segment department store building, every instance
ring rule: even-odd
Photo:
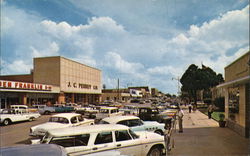
[[[10,105],[15,104],[24,104],[30,106],[33,104],[43,104],[52,105],[56,103],[67,103],[94,104],[99,103],[101,98],[101,70],[85,65],[63,57],[59,56],[52,57],[48,57],[34,58],[33,61],[34,68],[30,74],[26,75],[10,75],[0,76],[0,92],[1,108],[6,108]]]

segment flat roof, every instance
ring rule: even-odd
[[[71,61],[84,66],[91,68],[96,70],[101,71],[101,70],[94,67],[92,67],[88,65],[75,61],[71,59],[66,58],[62,56],[50,56],[46,57],[37,57],[33,59],[40,59],[53,58],[58,58],[62,59],[60,58],[65,59]]]
[[[235,60],[231,63],[225,67],[225,69],[237,62],[239,60],[247,55],[250,55],[250,51],[247,52],[240,57]],[[249,59],[249,61],[250,61],[250,60]]]

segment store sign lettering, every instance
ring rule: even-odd
[[[70,82],[69,81],[67,85],[69,88],[73,88],[88,89],[92,89],[92,86],[94,90],[97,90],[98,88],[98,86],[93,86],[89,84],[79,83],[73,82],[75,83]]]
[[[18,82],[10,81],[6,81],[0,80],[0,88],[11,89],[18,89],[33,90],[39,90],[50,91],[52,90],[52,86],[50,85],[37,84],[33,83]]]

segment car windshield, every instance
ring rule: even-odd
[[[109,110],[107,109],[101,109],[100,112],[103,113],[109,113]]]
[[[69,123],[69,120],[63,117],[50,117],[49,122],[54,122],[66,124]]]
[[[0,114],[15,114],[15,110],[7,109],[3,109],[5,110],[1,110]]]

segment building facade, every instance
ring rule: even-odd
[[[130,94],[128,89],[103,89],[102,92],[102,100],[101,100],[102,102],[107,101],[125,102],[128,102],[130,99]]]
[[[46,104],[63,103],[71,102],[74,103],[96,103],[100,102],[101,92],[101,70],[94,68],[88,66],[59,56],[54,57],[34,58],[34,68],[30,75],[16,75],[0,76],[0,89],[1,107],[6,107],[11,104],[24,104],[31,105],[35,103],[48,103]],[[41,90],[40,88],[30,87],[33,86],[41,86]]]
[[[221,88],[225,89],[225,115],[227,119],[227,123],[228,127],[232,129],[241,135],[246,137],[249,138],[250,116],[250,52],[247,52],[246,54],[236,60],[226,67],[225,68],[225,83],[221,84],[216,87]]]

